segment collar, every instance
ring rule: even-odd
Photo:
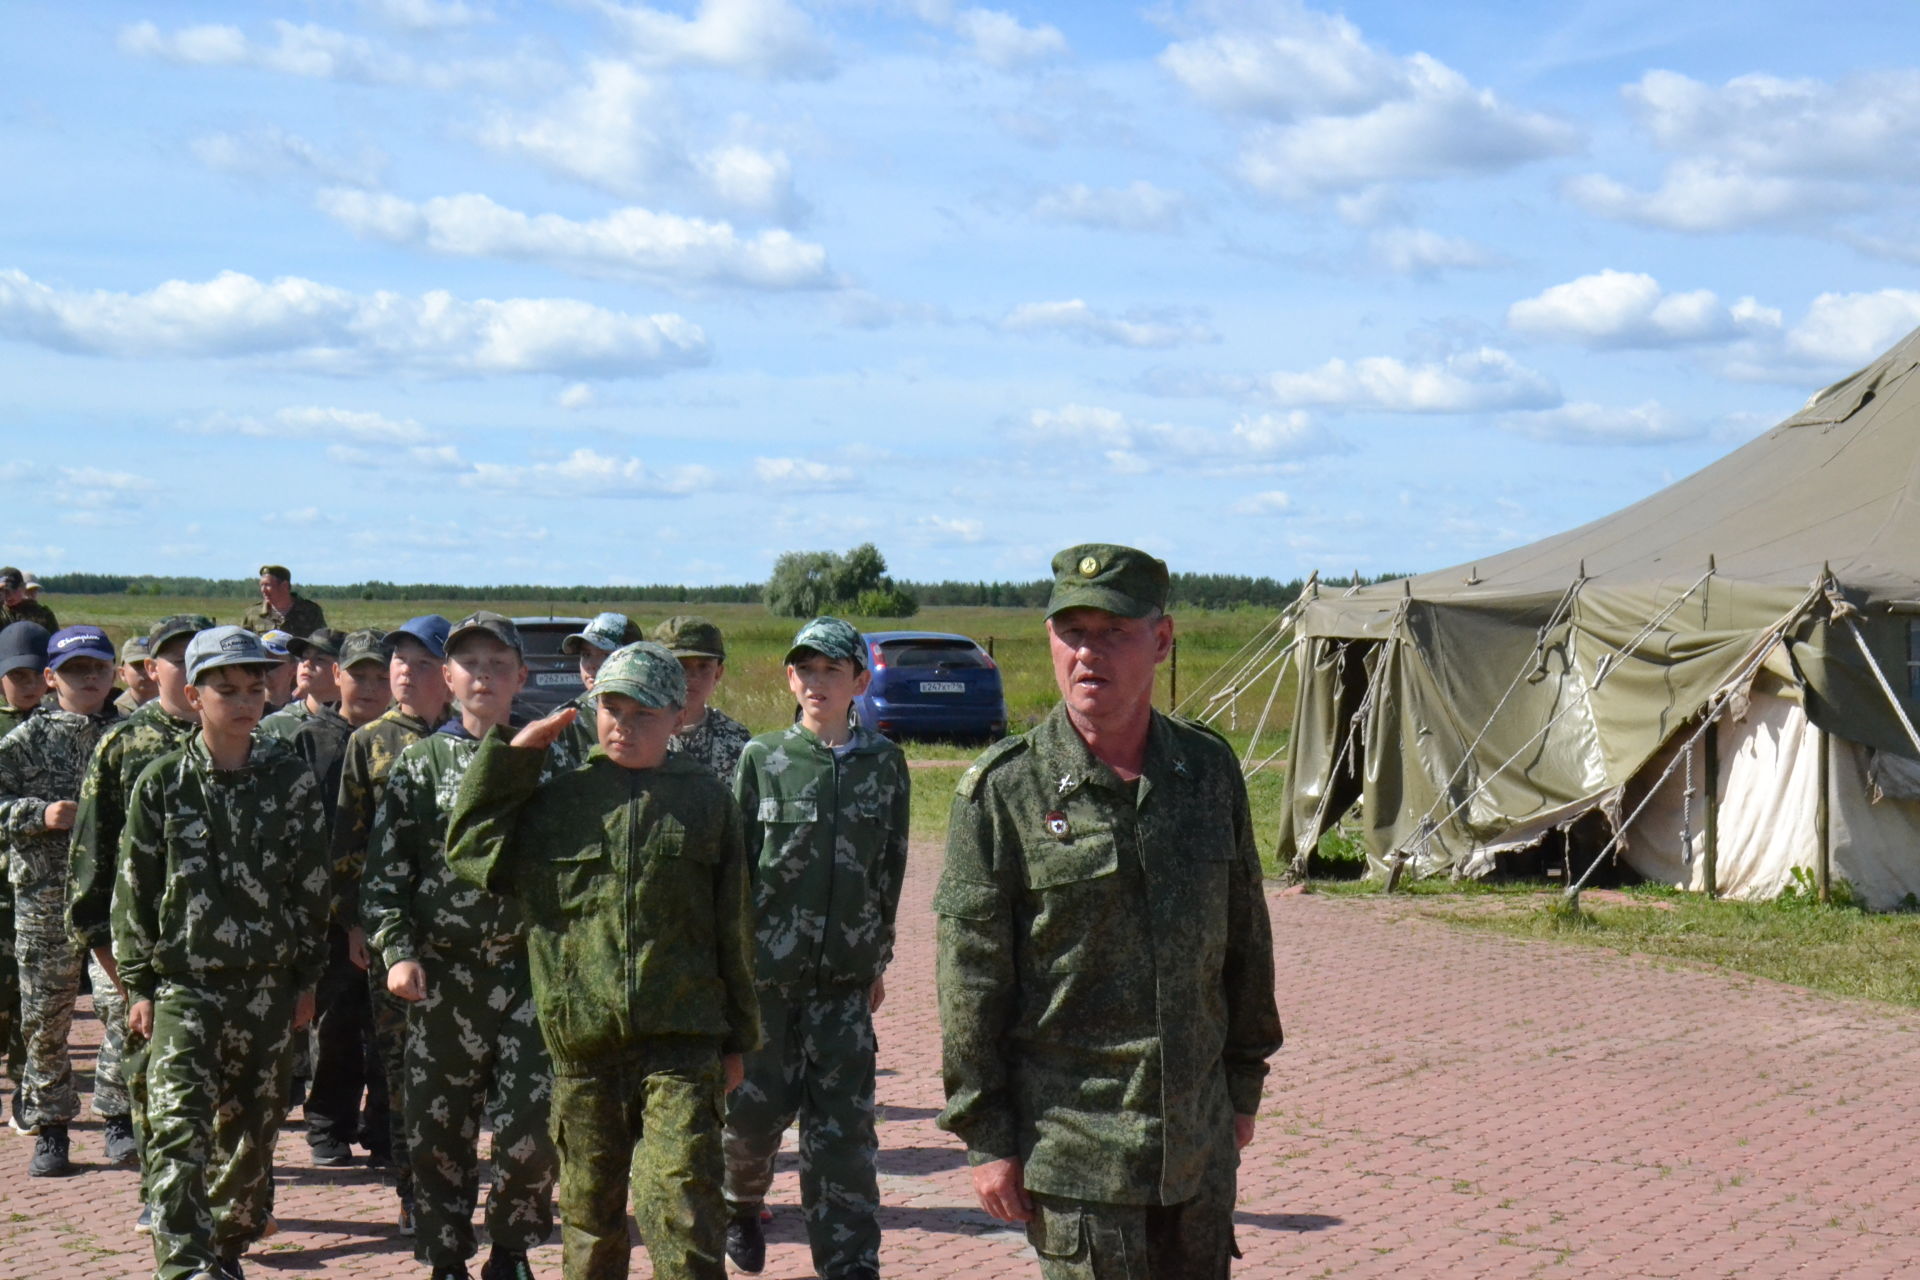
[[[1097,758],[1072,724],[1063,701],[1032,732],[1033,744],[1047,770],[1053,794],[1063,797],[1091,784],[1125,797],[1129,789],[1110,766]],[[1155,787],[1168,785],[1173,778],[1186,779],[1192,774],[1190,767],[1165,715],[1155,710],[1151,715],[1136,800],[1142,804]]]

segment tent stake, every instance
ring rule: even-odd
[[[1703,867],[1705,892],[1710,899],[1718,897],[1717,870],[1719,801],[1718,790],[1718,728],[1710,727],[1704,735],[1704,852]]]

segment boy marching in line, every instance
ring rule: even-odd
[[[308,1022],[323,961],[329,873],[320,801],[314,775],[285,744],[253,734],[265,708],[266,677],[274,661],[255,634],[233,625],[201,632],[187,646],[188,700],[200,717],[199,732],[142,771],[128,805],[121,872],[112,899],[113,950],[129,1000],[128,1027],[149,1041],[149,1179],[157,1280],[240,1280],[240,1254],[268,1228],[273,1147],[288,1084],[290,1037]]]
[[[0,626],[0,738],[25,721],[44,700],[49,689],[44,675],[50,631],[36,622],[22,621]],[[18,1090],[26,1054],[19,1020],[20,992],[15,951],[14,896],[8,875],[5,842],[0,840],[0,1049],[4,1049],[6,1078],[15,1086],[11,1127],[15,1132],[24,1132],[19,1110],[21,1101]]]
[[[121,841],[134,784],[146,766],[182,745],[197,730],[199,717],[187,693],[186,650],[193,635],[214,625],[205,615],[173,615],[150,628],[148,670],[156,683],[156,697],[130,717],[106,730],[87,767],[74,825],[67,920],[72,936],[90,950],[125,1000],[112,952],[111,903],[121,864]],[[141,1210],[135,1230],[149,1230],[151,1215],[146,1197],[149,1141],[145,1071],[148,1045],[144,1036],[130,1036],[124,1019],[103,1019],[103,1041],[95,1069],[98,1079],[110,1079],[116,1072],[124,1083],[142,1172]]]
[[[599,670],[592,694],[599,740],[584,763],[541,781],[552,744],[578,712],[569,706],[520,730],[510,743],[497,731],[480,744],[468,769],[448,827],[448,861],[460,877],[518,899],[526,917],[538,1021],[554,1065],[553,1132],[559,1159],[565,1280],[614,1280],[628,1275],[627,1188],[657,1280],[719,1280],[725,1275],[721,1135],[722,1091],[740,1080],[742,1054],[759,1043],[759,1019],[752,979],[751,925],[739,814],[725,790],[705,768],[666,749],[687,694],[681,665],[659,645],[643,642],[617,649]]]
[[[389,773],[402,750],[432,733],[447,719],[450,702],[442,666],[450,623],[438,615],[421,615],[388,634],[389,674],[395,704],[377,719],[352,733],[344,757],[333,831],[334,896],[333,919],[346,930],[349,959],[367,974],[373,1035],[385,1087],[383,1095],[370,1088],[361,1131],[373,1165],[392,1167],[400,1205],[398,1221],[403,1234],[413,1232],[414,1202],[411,1166],[406,1151],[402,1103],[406,1017],[406,1004],[386,991],[386,966],[370,955],[361,925],[360,886],[376,813]],[[375,1110],[381,1097],[386,1107]]]
[[[596,741],[596,721],[591,698],[598,671],[612,652],[643,637],[639,628],[627,615],[605,611],[595,616],[580,632],[568,635],[562,640],[562,654],[577,656],[579,673],[585,688],[570,704],[578,713],[553,746],[555,771],[583,763]]]
[[[403,1106],[416,1206],[415,1258],[430,1265],[433,1280],[468,1280],[467,1264],[477,1249],[472,1219],[479,1191],[480,1131],[484,1117],[493,1129],[486,1222],[492,1249],[481,1280],[533,1280],[526,1254],[549,1237],[556,1161],[547,1126],[553,1076],[535,1013],[524,926],[518,904],[455,877],[445,857],[447,818],[481,739],[508,721],[513,701],[528,677],[522,641],[510,619],[482,610],[457,623],[447,639],[446,678],[460,715],[399,754],[378,807],[362,883],[362,920],[370,947],[386,967],[388,992],[409,1003]]]
[[[745,1084],[729,1099],[726,1136],[729,1259],[742,1271],[755,1274],[765,1267],[765,1244],[760,1215],[783,1133],[798,1114],[802,1201],[815,1271],[824,1278],[877,1278],[879,1241],[874,1103],[876,1052],[871,1013],[884,1001],[883,973],[891,957],[909,833],[909,775],[899,747],[851,720],[851,704],[868,682],[865,639],[850,624],[824,616],[800,628],[786,657],[787,679],[802,715],[791,727],[756,737],[747,745],[733,783],[751,858],[755,859],[756,973],[765,1043],[747,1058]]]
[[[338,664],[344,633],[323,627],[307,637],[293,637],[286,646],[293,663],[293,700],[264,718],[260,726],[261,732],[290,743],[298,729],[308,718],[332,707],[339,701]]]
[[[148,643],[145,634],[137,634],[124,641],[119,652],[120,662],[119,675],[125,689],[114,699],[114,706],[120,710],[123,717],[132,715],[140,706],[153,699],[157,691],[153,680],[147,672]]]
[[[665,647],[680,661],[687,680],[688,694],[680,725],[670,743],[670,751],[687,754],[713,771],[725,783],[731,783],[740,757],[751,735],[744,726],[708,703],[725,670],[725,643],[718,626],[703,618],[683,615],[670,618],[656,628],[651,638]]]
[[[60,698],[58,708],[45,703],[0,742],[0,838],[7,842],[9,880],[14,896],[21,1027],[27,1054],[19,1090],[17,1112],[21,1127],[37,1135],[29,1176],[64,1176],[71,1173],[68,1127],[80,1112],[68,1040],[87,951],[74,940],[66,926],[71,833],[88,761],[103,732],[121,716],[106,700],[113,690],[115,653],[107,635],[97,627],[75,625],[55,633],[49,640],[46,678]],[[107,1158],[114,1164],[130,1162],[136,1154],[126,1093],[118,1074],[101,1072],[97,1076],[93,1110],[104,1122]],[[104,1027],[123,1023],[125,1010],[105,969],[94,960],[91,974],[96,1010]]]

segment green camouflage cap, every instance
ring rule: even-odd
[[[809,650],[833,659],[851,660],[857,669],[864,670],[867,666],[866,645],[860,632],[849,623],[830,615],[814,619],[803,626],[795,636],[783,661],[790,665],[799,653]]]
[[[563,639],[561,648],[562,654],[577,655],[585,644],[589,644],[604,653],[638,641],[643,637],[638,625],[626,616],[615,612],[605,612],[595,616],[580,632],[568,635]]]
[[[457,642],[473,634],[486,634],[507,645],[524,657],[524,645],[516,626],[510,619],[496,612],[481,610],[469,615],[454,625],[446,639],[446,651],[450,654]]]
[[[654,629],[651,639],[665,647],[676,657],[708,657],[724,661],[726,655],[721,631],[714,623],[701,617],[682,615],[670,618]]]
[[[183,635],[191,636],[201,631],[212,629],[216,624],[209,616],[182,614],[167,617],[150,628],[147,638],[149,658],[155,655],[173,638]]]
[[[385,666],[391,655],[386,633],[377,629],[362,629],[348,634],[341,642],[338,657],[339,666],[349,668],[366,661],[376,661]]]
[[[1054,583],[1045,614],[1049,618],[1069,608],[1090,607],[1131,618],[1145,617],[1165,608],[1169,592],[1169,574],[1165,562],[1134,548],[1112,544],[1082,544],[1061,551],[1052,560]]]
[[[147,637],[143,635],[135,635],[124,641],[119,651],[120,663],[124,665],[143,661],[149,656],[150,648]]]
[[[287,643],[288,653],[297,659],[313,654],[338,660],[346,634],[333,628],[322,628],[305,637],[296,637]]]
[[[596,699],[608,694],[625,695],[648,707],[659,708],[685,706],[686,684],[684,671],[678,660],[662,646],[651,641],[640,641],[615,650],[600,668],[588,697]]]

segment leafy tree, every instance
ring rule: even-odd
[[[885,558],[872,543],[864,543],[843,554],[824,551],[783,553],[777,560],[762,595],[770,611],[781,616],[809,618],[830,612],[869,617],[908,617],[919,610],[916,598],[887,575]]]

